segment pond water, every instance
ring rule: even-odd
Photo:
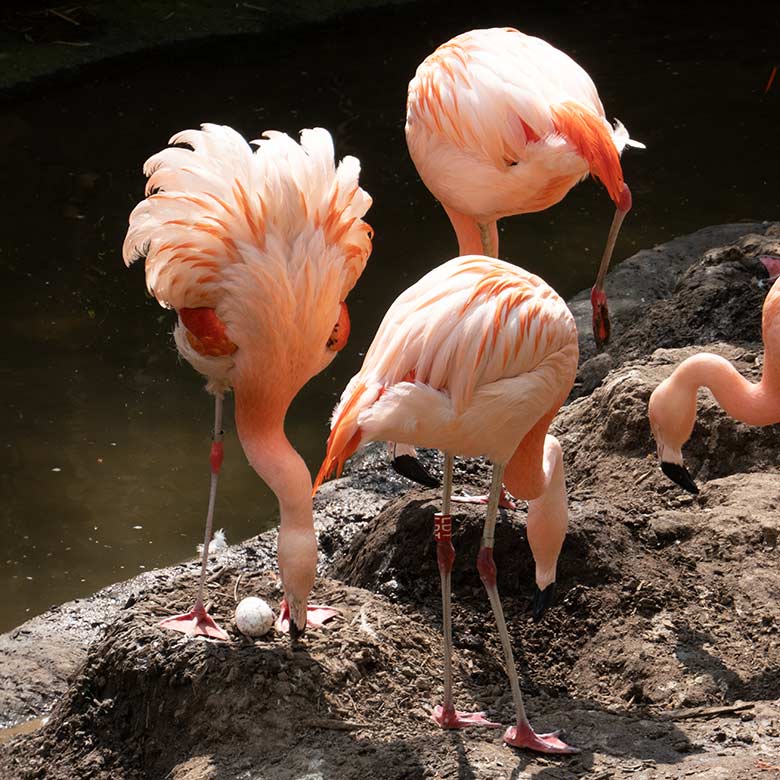
[[[613,14],[583,3],[575,13],[551,3],[542,11],[520,12],[520,3],[491,3],[481,12],[441,3],[415,3],[281,36],[202,43],[95,66],[77,77],[6,99],[0,129],[4,163],[1,303],[4,316],[2,401],[7,435],[0,456],[2,488],[0,630],[5,630],[56,603],[90,593],[102,585],[193,555],[205,514],[212,403],[198,374],[178,359],[170,334],[174,317],[146,297],[141,266],[125,269],[120,256],[128,213],[143,194],[142,163],[177,131],[207,121],[230,124],[251,139],[270,128],[296,134],[300,127],[322,125],[334,133],[337,155],[354,154],[363,162],[362,184],[375,198],[368,219],[377,233],[368,269],[349,299],[353,328],[350,344],[331,367],[305,387],[288,414],[288,435],[314,471],[320,464],[330,411],[394,297],[427,270],[455,254],[456,243],[447,218],[417,178],[406,151],[403,132],[406,85],[419,61],[438,44],[467,28],[510,24],[542,37],[573,55],[594,77],[609,116],[618,116],[648,150],[626,152],[623,165],[636,204],[623,229],[615,259],[710,223],[780,217],[776,132],[780,117],[780,83],[767,96],[762,93],[777,54],[762,45],[760,17],[747,30],[717,12],[642,10],[612,3]],[[539,274],[566,296],[591,284],[613,210],[604,189],[586,181],[548,212],[503,221],[501,255]],[[229,404],[225,461],[216,518],[233,543],[276,524],[278,511],[273,496],[247,464],[232,428]]]

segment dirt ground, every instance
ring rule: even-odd
[[[625,314],[608,354],[588,359],[579,378],[580,397],[565,406],[553,424],[565,451],[571,524],[560,560],[556,603],[538,624],[531,619],[533,567],[525,537],[524,508],[502,514],[495,541],[499,581],[530,719],[538,731],[558,728],[583,752],[568,758],[538,756],[504,746],[500,730],[440,731],[428,714],[441,695],[440,598],[431,523],[439,501],[437,490],[409,491],[394,477],[361,494],[360,483],[382,466],[382,449],[376,448],[355,464],[350,477],[327,485],[317,502],[324,567],[313,598],[344,610],[327,629],[308,632],[297,647],[276,633],[251,643],[231,624],[235,600],[251,593],[278,602],[272,539],[253,540],[212,563],[209,594],[214,614],[231,633],[230,643],[188,639],[156,628],[158,618],[189,607],[197,569],[188,563],[132,591],[106,620],[42,728],[9,740],[0,750],[0,778],[66,780],[238,780],[456,778],[462,779],[689,778],[696,780],[780,779],[780,643],[778,534],[780,530],[780,439],[777,426],[755,429],[727,419],[707,391],[700,394],[698,421],[684,455],[702,493],[695,497],[684,493],[658,470],[645,411],[650,392],[682,358],[704,347],[724,355],[754,380],[761,374],[760,320],[756,314],[767,288],[757,256],[775,253],[779,234],[774,227],[767,236],[742,237],[733,246],[703,253],[663,296],[642,302],[641,316]],[[475,568],[483,508],[455,504],[454,620],[457,706],[484,708],[493,719],[510,724],[513,710],[493,619]],[[455,488],[479,491],[489,477],[484,463],[458,460]],[[428,453],[432,468],[439,468],[438,456]]]

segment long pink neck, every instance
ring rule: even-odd
[[[301,630],[306,626],[307,602],[316,577],[317,555],[317,544],[313,521],[311,477],[307,466],[285,436],[283,426],[287,404],[273,401],[249,390],[244,392],[245,387],[236,386],[236,423],[243,448],[251,464],[278,497],[280,511],[280,524],[277,542],[279,572],[291,618]]]
[[[279,502],[282,528],[308,530],[313,528],[311,492],[312,486],[310,473],[304,461],[287,439],[284,432],[284,410],[269,410],[269,404],[260,402],[237,388],[236,397],[236,421],[238,433],[245,453],[251,465],[274,492]]]
[[[744,378],[729,361],[717,355],[704,353],[687,358],[676,370],[674,379],[685,392],[695,397],[698,387],[709,387],[719,404],[728,415],[749,425],[762,426],[780,422],[780,367],[771,349],[766,349],[763,375],[759,383],[752,383]]]

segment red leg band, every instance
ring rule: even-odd
[[[444,573],[448,573],[452,571],[455,557],[455,551],[451,541],[452,520],[450,515],[444,515],[437,512],[434,516],[434,537],[437,543],[437,560],[440,571]]]
[[[222,465],[224,454],[222,442],[213,442],[210,453],[210,458],[211,472],[214,474],[218,474]]]
[[[497,570],[493,558],[493,548],[489,547],[482,547],[478,553],[477,564],[477,568],[481,579],[486,588],[495,588],[497,579]]]
[[[437,542],[447,541],[451,540],[452,532],[452,519],[451,515],[445,515],[437,512],[434,516],[434,537]]]

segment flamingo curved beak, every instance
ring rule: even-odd
[[[680,464],[662,461],[661,468],[664,474],[670,479],[685,490],[695,495],[699,493],[699,489],[685,466]]]
[[[306,627],[306,623],[304,623],[303,627],[299,628],[297,624],[294,620],[291,620],[289,624],[289,630],[291,642],[294,643],[298,641],[305,633]]]
[[[394,458],[391,462],[392,467],[398,474],[426,487],[433,488],[440,487],[441,483],[439,479],[430,474],[420,461],[411,455],[403,454]]]
[[[539,622],[547,608],[553,603],[554,597],[556,590],[556,584],[554,581],[543,590],[535,586],[533,601],[533,616],[534,622]]]

